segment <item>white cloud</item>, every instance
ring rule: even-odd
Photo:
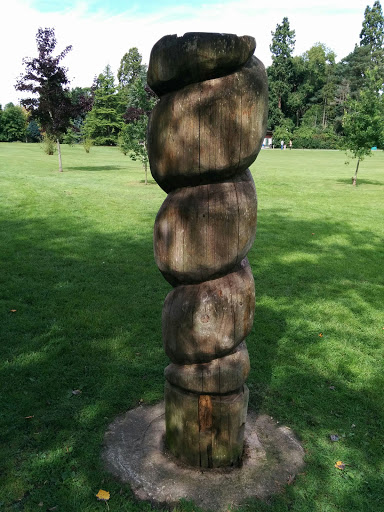
[[[1,54],[0,59],[0,103],[17,102],[20,95],[14,88],[16,77],[23,72],[22,57],[36,55],[35,35],[39,27],[54,27],[58,41],[57,53],[70,43],[74,48],[62,62],[68,68],[72,86],[90,86],[95,75],[100,73],[108,63],[116,74],[121,58],[131,47],[137,46],[142,54],[144,62],[148,63],[151,49],[155,42],[164,35],[176,33],[180,35],[192,31],[225,32],[254,35],[257,42],[256,54],[267,66],[270,62],[269,45],[271,41],[271,32],[285,15],[289,18],[290,25],[296,32],[296,45],[295,54],[301,54],[319,40],[337,52],[339,59],[347,55],[358,41],[363,15],[367,0],[341,0],[337,2],[328,0],[315,0],[309,5],[308,0],[274,1],[269,7],[253,0],[224,1],[198,6],[190,3],[186,6],[181,3],[177,7],[168,8],[149,14],[140,14],[133,8],[118,15],[109,15],[107,10],[89,14],[86,2],[79,2],[76,8],[59,13],[39,13],[28,0],[12,0],[3,7],[2,26],[0,33]]]

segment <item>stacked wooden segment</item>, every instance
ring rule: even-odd
[[[159,269],[174,288],[167,296],[163,310],[163,341],[165,350],[172,362],[165,370],[166,434],[167,446],[174,455],[193,466],[212,467],[239,465],[242,456],[244,427],[248,401],[248,391],[245,383],[250,367],[245,340],[253,324],[255,297],[253,276],[246,256],[254,240],[256,229],[257,198],[254,183],[248,167],[256,159],[265,133],[267,112],[267,81],[264,65],[253,56],[255,41],[252,37],[227,34],[188,33],[182,37],[165,36],[152,49],[148,72],[148,83],[161,98],[151,116],[148,129],[148,150],[152,175],[157,182],[168,194],[157,215],[154,231],[154,255]]]

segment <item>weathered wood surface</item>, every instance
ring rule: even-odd
[[[265,131],[268,110],[267,103],[268,90],[266,73],[263,65],[256,57],[252,57],[245,66],[234,73],[223,77],[194,84],[163,97],[153,110],[148,127],[148,150],[152,175],[159,185],[167,192],[182,186],[195,185],[224,179],[244,170],[252,164],[260,150]]]
[[[160,96],[165,93],[181,88],[188,84],[222,76],[232,72],[246,62],[254,52],[256,45],[255,38],[248,36],[239,36],[232,34],[226,34],[194,32],[195,33],[187,33],[180,37],[176,35],[167,35],[160,39],[152,48],[147,76],[147,81],[150,87]]]
[[[242,390],[237,393],[226,395],[195,394],[186,392],[166,382],[165,389],[166,443],[171,453],[185,463],[206,468],[211,468],[227,466],[236,466],[240,464],[243,451],[243,442],[249,392],[245,384]]]
[[[177,287],[168,294],[164,303],[162,318],[162,335],[165,352],[172,361],[180,364],[208,362],[215,358],[221,357],[232,351],[249,333],[253,325],[255,302],[255,291],[253,275],[248,261],[246,257],[235,270],[220,278],[193,285],[182,285]]]
[[[256,191],[251,173],[247,170],[237,176],[224,182],[183,188],[173,191],[166,198],[157,215],[154,230],[154,253],[156,263],[163,275],[172,285],[202,282],[227,273],[243,260],[253,243],[256,231],[257,209]]]
[[[224,394],[236,391],[241,388],[249,374],[250,366],[248,351],[245,342],[241,342],[231,354],[215,359],[208,363],[179,365],[171,363],[165,370],[164,374],[166,379],[172,384],[186,390],[194,393],[213,394]]]
[[[154,231],[154,253],[156,262],[163,275],[175,288],[166,298],[163,310],[163,341],[165,350],[172,362],[165,370],[166,445],[173,454],[186,463],[204,468],[238,465],[242,458],[244,429],[248,400],[248,390],[244,383],[250,369],[248,352],[244,341],[253,323],[255,296],[253,277],[246,256],[254,241],[257,216],[257,195],[249,167],[258,154],[266,130],[268,93],[266,72],[262,63],[252,55],[255,47],[255,40],[248,36],[239,37],[228,34],[190,33],[182,37],[166,36],[157,43],[152,50],[147,82],[161,98],[151,115],[148,130],[148,151],[152,176],[168,194],[157,215]]]

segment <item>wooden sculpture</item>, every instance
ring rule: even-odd
[[[267,78],[263,64],[254,55],[255,38],[228,34],[188,33],[181,37],[174,35],[162,37],[152,49],[147,77],[148,83],[160,98],[150,117],[148,132],[148,149],[151,171],[155,180],[168,194],[157,215],[154,231],[154,251],[156,263],[165,278],[175,288],[166,296],[162,318],[163,344],[171,363],[165,370],[166,443],[169,450],[181,460],[191,465],[205,468],[239,465],[243,451],[243,440],[248,401],[248,390],[245,383],[250,367],[245,339],[253,324],[255,296],[253,275],[246,256],[254,240],[256,229],[257,203],[255,186],[248,168],[257,156],[266,130],[267,108]]]

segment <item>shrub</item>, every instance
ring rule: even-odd
[[[331,128],[326,129],[316,128],[305,126],[301,126],[294,131],[293,136],[293,144],[295,148],[310,149],[341,149],[343,140],[341,136],[337,135]]]
[[[89,154],[90,150],[91,146],[92,148],[93,143],[92,139],[88,137],[87,137],[83,139],[83,146],[87,154],[88,152]]]
[[[42,147],[44,151],[47,155],[53,155],[55,152],[57,148],[56,147],[56,140],[44,133],[43,136]]]

